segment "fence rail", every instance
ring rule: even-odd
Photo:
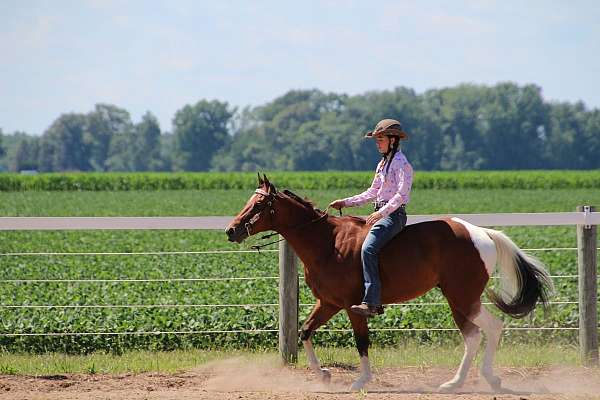
[[[207,217],[0,217],[0,230],[142,230],[163,229],[172,230],[217,229],[225,229],[233,217],[219,216],[209,216]],[[408,224],[434,220],[444,217],[458,217],[478,226],[526,226],[571,225],[600,225],[600,213],[587,212],[517,213],[475,214],[457,214],[413,215],[408,217]]]
[[[409,224],[438,219],[442,217],[457,217],[479,226],[530,226],[577,225],[578,248],[554,248],[524,249],[530,251],[564,251],[577,250],[579,274],[554,276],[558,278],[579,278],[579,301],[555,302],[551,304],[579,304],[579,327],[513,327],[508,330],[578,330],[583,360],[588,364],[598,364],[597,280],[596,266],[597,240],[596,225],[600,225],[600,214],[591,206],[580,206],[576,212],[427,215],[413,215],[408,218]],[[307,306],[298,302],[298,280],[295,255],[287,243],[282,241],[279,250],[266,250],[272,252],[279,251],[280,277],[177,278],[155,279],[85,279],[75,280],[61,279],[49,280],[21,279],[0,281],[26,283],[55,282],[168,282],[267,279],[280,279],[280,329],[217,330],[197,331],[123,332],[11,333],[2,336],[40,336],[110,335],[239,333],[280,332],[280,351],[284,360],[294,360],[297,356],[298,306]],[[232,217],[0,217],[0,230],[142,230],[165,229],[189,230],[196,229],[225,229]],[[0,256],[39,256],[160,255],[246,253],[252,250],[222,250],[218,251],[178,252],[134,252],[54,253],[50,252],[28,253],[4,253]],[[245,307],[253,305],[165,305],[0,305],[0,308],[16,308],[37,307],[41,308],[128,307],[175,307],[179,306],[198,307]],[[454,328],[379,328],[372,331],[454,331]],[[401,306],[441,305],[446,303],[406,303]],[[332,332],[346,332],[350,329],[323,329]],[[264,304],[260,306],[276,306],[276,304]]]
[[[94,308],[234,308],[238,307],[245,308],[275,307],[279,307],[280,303],[258,303],[254,304],[125,304],[107,305],[97,304],[87,305],[83,304],[51,305],[0,305],[0,308],[13,309],[49,309]],[[387,304],[386,307],[396,307],[400,306],[419,307],[424,307],[447,306],[447,302],[425,302],[423,303],[410,302],[406,303],[401,303]],[[549,305],[558,305],[579,304],[579,301],[552,301],[547,303]],[[315,303],[304,303],[297,305],[300,307],[313,307]],[[483,305],[494,305],[490,302],[482,302]]]

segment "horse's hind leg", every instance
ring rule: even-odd
[[[465,351],[460,366],[452,380],[440,385],[439,390],[443,392],[450,392],[459,388],[464,384],[468,371],[476,354],[480,344],[481,336],[478,326],[465,317],[459,310],[450,303],[450,305],[453,317],[463,337],[465,347]]]
[[[301,329],[300,338],[303,344],[307,357],[310,368],[325,382],[328,383],[331,377],[329,370],[322,368],[316,355],[310,338],[313,332],[320,326],[324,324],[341,309],[338,307],[326,304],[322,304],[320,300],[317,300],[317,302],[308,318],[303,325]]]
[[[483,331],[486,337],[486,346],[481,368],[481,374],[486,380],[493,390],[499,390],[501,387],[501,379],[493,374],[493,361],[500,337],[503,325],[501,321],[495,317],[478,301],[473,305],[463,309],[476,310],[468,315],[451,303],[450,304],[453,316],[463,336],[465,343],[465,353],[461,364],[454,378],[450,381],[440,386],[440,390],[445,391],[450,391],[460,387],[463,383],[469,368],[478,349],[481,337],[479,327]]]
[[[471,320],[484,331],[486,338],[486,346],[481,368],[481,373],[493,390],[498,390],[501,388],[501,379],[493,374],[493,361],[500,337],[503,326],[503,322],[491,314],[485,307],[481,306],[480,312]]]

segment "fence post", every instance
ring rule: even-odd
[[[279,243],[279,275],[280,273],[279,285],[279,352],[282,358],[285,363],[295,363],[297,360],[298,348],[298,295],[299,291],[297,265],[297,257],[293,250],[287,241],[284,240]]]
[[[594,225],[577,225],[578,272],[579,276],[578,282],[579,296],[579,340],[581,356],[584,365],[589,366],[597,366],[599,362],[598,341],[597,294],[598,290],[597,271],[597,261],[596,257],[597,247],[597,227]],[[595,211],[595,207],[591,206],[578,206],[576,211],[588,213]]]

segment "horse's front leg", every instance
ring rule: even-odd
[[[350,390],[357,391],[362,389],[366,384],[372,380],[372,375],[368,356],[369,338],[369,334],[367,320],[366,318],[356,314],[347,310],[348,315],[353,329],[357,349],[360,357],[361,371],[361,375],[351,386]]]
[[[308,318],[302,326],[300,337],[307,355],[308,362],[310,367],[324,383],[329,383],[331,376],[329,370],[321,367],[312,345],[311,338],[312,333],[319,327],[324,324],[340,310],[340,308],[336,306],[328,304],[324,304],[319,300],[317,298],[317,302]]]

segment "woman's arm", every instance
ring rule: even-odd
[[[376,199],[378,191],[382,184],[380,175],[378,174],[379,168],[378,169],[370,187],[365,191],[357,195],[353,196],[343,199],[345,207],[353,207],[362,205]]]

